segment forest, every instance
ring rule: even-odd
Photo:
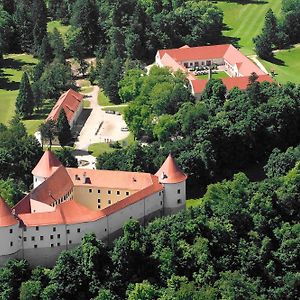
[[[244,173],[237,173],[232,179],[209,185],[206,194],[200,199],[192,201],[194,207],[175,215],[155,220],[146,227],[142,227],[137,221],[129,220],[124,226],[122,236],[115,241],[112,247],[108,248],[92,234],[86,234],[80,246],[71,251],[63,252],[52,269],[40,267],[31,270],[26,261],[9,261],[0,271],[0,299],[78,299],[93,299],[97,300],[114,299],[146,300],[157,299],[163,300],[220,299],[299,299],[300,283],[299,271],[300,235],[299,219],[300,173],[299,156],[299,146],[283,152],[277,150],[272,153],[265,167],[269,177],[261,182],[251,182]]]

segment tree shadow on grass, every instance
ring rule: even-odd
[[[275,57],[270,58],[265,60],[271,63],[282,66],[286,66],[285,62],[282,60]]]

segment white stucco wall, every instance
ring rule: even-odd
[[[40,184],[46,180],[46,178],[37,176],[33,176],[33,188],[35,188],[40,185]]]
[[[165,189],[164,196],[164,210],[165,208],[167,212],[173,209],[176,211],[180,208],[185,206],[186,202],[186,182],[184,181],[182,182],[173,184],[173,183],[164,184]]]
[[[4,256],[8,255],[13,254],[19,251],[22,247],[21,231],[19,227],[19,223],[18,225],[0,227],[0,256]]]

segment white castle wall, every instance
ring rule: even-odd
[[[45,181],[46,178],[37,176],[33,176],[33,188],[35,188]]]
[[[164,194],[164,215],[167,215],[175,213],[180,210],[184,209],[186,204],[186,183],[187,182],[183,181],[179,183],[168,183],[164,184],[165,189]]]

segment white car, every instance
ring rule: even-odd
[[[129,131],[128,127],[121,127],[121,131],[127,132],[128,131]]]

